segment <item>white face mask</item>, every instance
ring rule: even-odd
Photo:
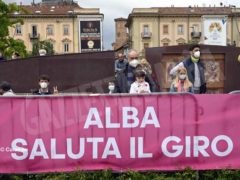
[[[180,80],[185,80],[186,79],[186,75],[184,74],[180,74],[179,77]]]
[[[114,91],[115,86],[113,85],[109,85],[108,88],[110,91]]]
[[[48,83],[44,82],[41,82],[40,85],[41,88],[44,89],[48,87]]]
[[[194,57],[198,59],[199,57],[200,59],[200,53],[201,55],[200,51],[196,51],[195,53],[194,51]]]
[[[139,66],[139,61],[136,59],[134,59],[130,61],[129,64],[131,67],[136,68],[137,66],[138,64]]]

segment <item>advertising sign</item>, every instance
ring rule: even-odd
[[[204,16],[202,17],[203,21],[203,43],[207,45],[215,45],[226,46],[227,44],[227,17],[225,16]]]
[[[99,21],[80,21],[80,40],[81,52],[88,52],[97,51],[101,51],[101,46],[102,48],[101,41],[101,22]]]

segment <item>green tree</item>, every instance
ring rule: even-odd
[[[52,45],[51,41],[47,40],[42,40],[44,41],[36,41],[33,43],[32,50],[32,56],[38,56],[39,54],[39,50],[41,49],[45,49],[46,51],[46,55],[54,55],[53,43]]]
[[[26,12],[26,11],[15,4],[11,3],[12,4],[6,4],[1,0],[0,1],[0,47],[0,51],[3,55],[5,57],[8,59],[10,59],[12,54],[15,52],[17,52],[21,57],[25,57],[27,54],[26,47],[23,42],[19,40],[15,40],[11,37],[9,35],[9,29],[10,27],[14,27],[17,23],[23,24],[23,21],[21,19],[17,18],[10,18],[10,16],[16,12]]]
[[[54,53],[53,44],[48,40],[44,40],[46,41],[41,41],[40,44],[40,48],[42,48],[46,50],[47,51],[47,55],[53,55]]]

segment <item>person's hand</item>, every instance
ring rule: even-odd
[[[54,86],[53,89],[53,94],[58,94],[58,91],[57,86]]]
[[[140,93],[148,93],[148,92],[144,90],[140,90]]]
[[[144,85],[141,85],[139,89],[139,92],[142,93],[148,93],[147,87],[144,83]]]

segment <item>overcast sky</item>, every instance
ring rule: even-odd
[[[104,38],[104,46],[105,50],[110,49],[111,49],[111,45],[115,40],[115,32],[114,19],[120,17],[122,17],[127,18],[129,13],[131,13],[132,9],[138,7],[146,7],[144,8],[153,7],[164,7],[173,5],[176,7],[181,7],[183,6],[188,7],[189,5],[193,6],[196,5],[201,6],[205,5],[207,6],[211,5],[212,6],[217,5],[215,6],[220,6],[220,2],[227,6],[230,5],[234,5],[238,7],[240,7],[240,0],[165,0],[167,1],[159,0],[73,0],[77,2],[78,2],[79,5],[84,8],[100,8],[100,12],[104,14],[103,34]],[[21,1],[23,5],[24,4],[29,4],[34,0],[3,0],[3,1],[8,3],[13,2],[17,2],[19,5]],[[41,2],[41,0],[35,0],[35,3]]]

